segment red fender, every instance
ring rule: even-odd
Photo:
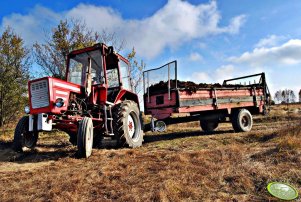
[[[118,94],[115,100],[114,104],[117,104],[124,100],[132,100],[136,102],[140,110],[139,104],[139,100],[137,94],[134,93],[130,91],[123,89],[118,93]]]

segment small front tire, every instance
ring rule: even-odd
[[[93,124],[92,119],[88,117],[85,117],[81,120],[79,124],[77,136],[77,143],[78,153],[79,157],[83,158],[87,158],[92,155],[93,139]]]
[[[17,152],[23,152],[26,148],[31,149],[33,149],[36,145],[38,138],[38,132],[30,132],[29,129],[29,117],[27,116],[23,116],[19,121],[15,129],[13,144],[13,150]]]

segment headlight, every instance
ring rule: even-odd
[[[64,100],[62,98],[58,98],[57,100],[56,98],[55,105],[56,107],[60,107],[59,108],[64,106]]]
[[[30,107],[29,106],[25,106],[24,111],[27,115],[28,114],[30,113]]]

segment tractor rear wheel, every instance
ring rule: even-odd
[[[27,116],[23,116],[19,121],[15,129],[14,135],[13,146],[13,150],[17,151],[18,152],[23,152],[26,148],[33,149],[36,145],[38,138],[38,132],[30,132],[29,129],[29,117]]]
[[[219,121],[200,121],[200,125],[203,131],[206,132],[212,132],[217,128],[219,123],[217,122]]]
[[[253,125],[253,121],[251,113],[246,109],[241,109],[239,110],[234,112],[231,118],[232,125],[235,132],[247,132],[251,130]]]
[[[88,117],[84,117],[80,122],[79,124],[77,136],[77,143],[78,153],[79,157],[83,157],[87,158],[92,154],[93,138],[93,124],[92,119]]]
[[[126,100],[119,104],[114,107],[113,112],[113,122],[114,138],[116,141],[116,146],[122,146],[126,145],[129,147],[133,148],[141,146],[143,141],[143,135],[144,135],[140,118],[140,114],[139,109],[137,105],[138,104],[133,101],[129,100]]]

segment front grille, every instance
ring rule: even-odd
[[[49,95],[48,84],[47,80],[42,80],[40,81],[33,82],[30,84],[31,94],[31,100],[32,108],[35,109],[49,106]]]

